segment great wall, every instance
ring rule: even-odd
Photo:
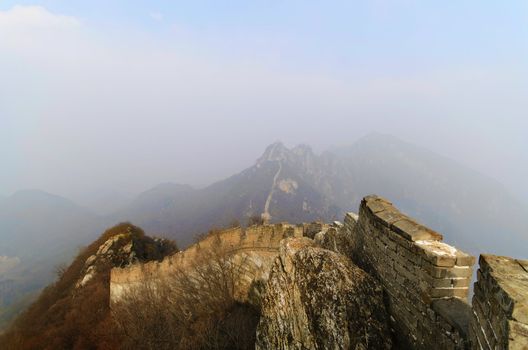
[[[442,235],[420,224],[397,210],[389,201],[377,196],[367,196],[362,200],[358,215],[351,213],[346,215],[343,224],[278,224],[229,229],[211,235],[186,250],[167,257],[162,262],[153,262],[112,269],[110,281],[110,303],[118,302],[127,291],[145,282],[162,278],[178,268],[184,268],[193,262],[200,252],[221,245],[232,258],[245,257],[248,262],[246,278],[239,284],[238,297],[242,300],[247,299],[252,284],[258,280],[266,280],[271,266],[278,255],[282,239],[289,237],[309,237],[326,248],[347,255],[353,262],[379,281],[383,289],[385,306],[390,317],[391,329],[401,348],[424,349],[528,349],[528,261],[505,257],[483,254],[479,257],[479,263],[472,301],[468,302],[471,279],[474,271],[475,258],[454,247],[442,242]]]

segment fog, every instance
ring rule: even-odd
[[[373,131],[391,134],[454,159],[500,181],[528,204],[528,4],[520,1],[497,4],[477,1],[438,7],[412,2],[338,2],[332,3],[263,1],[252,4],[230,1],[229,6],[197,1],[195,5],[157,2],[144,6],[124,2],[79,4],[57,1],[35,1],[33,6],[19,6],[9,1],[0,4],[0,195],[8,195],[19,189],[37,188],[82,201],[91,193],[113,191],[130,195],[167,181],[203,186],[250,166],[269,143],[279,140],[290,146],[306,142],[319,152],[335,146],[353,143],[358,138]]]

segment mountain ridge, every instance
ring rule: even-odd
[[[350,146],[335,148],[316,155],[308,144],[289,148],[279,141],[269,145],[253,164],[240,172],[202,188],[194,188],[185,184],[161,183],[137,195],[123,208],[111,215],[99,215],[65,198],[37,190],[24,190],[0,200],[0,253],[5,269],[0,266],[0,281],[17,277],[21,284],[19,291],[34,291],[48,283],[53,276],[53,265],[70,260],[76,247],[90,242],[103,229],[119,222],[128,221],[145,229],[148,234],[175,239],[182,249],[190,244],[196,236],[216,227],[223,227],[237,222],[245,224],[253,217],[263,217],[271,222],[285,221],[294,223],[318,220],[329,222],[341,218],[346,211],[357,211],[361,198],[375,192],[390,199],[404,211],[436,230],[443,233],[447,241],[472,253],[490,251],[504,255],[527,257],[521,242],[528,242],[528,210],[499,183],[448,158],[388,135],[370,134]],[[495,237],[500,234],[501,238],[497,244]]]

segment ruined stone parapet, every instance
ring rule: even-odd
[[[528,349],[528,260],[519,260],[511,258],[491,255],[481,255],[479,261],[480,268],[477,273],[477,281],[474,286],[474,294],[472,304],[473,308],[469,336],[472,349]]]
[[[310,223],[305,223],[301,226],[303,226],[303,236],[313,239],[317,233],[325,231],[329,228],[330,225],[320,222],[312,222]]]
[[[236,228],[216,232],[184,251],[165,258],[162,262],[152,262],[111,269],[110,298],[113,303],[134,286],[161,279],[179,269],[184,269],[200,260],[201,253],[220,247],[233,263],[245,267],[244,272],[236,283],[235,299],[259,306],[272,265],[287,270],[287,263],[277,258],[283,238],[301,237],[321,251],[330,250],[338,254],[323,254],[333,257],[328,261],[333,264],[346,256],[377,280],[383,291],[385,304],[390,317],[391,329],[397,348],[412,349],[528,349],[528,261],[482,254],[472,307],[467,302],[475,258],[454,247],[442,242],[442,235],[424,226],[397,210],[389,201],[377,196],[367,196],[362,201],[358,215],[347,212],[343,223],[326,224],[316,223],[296,225],[282,224],[253,226],[246,229]],[[310,284],[311,288],[327,287],[337,283],[323,274],[315,273],[313,279],[321,285]],[[322,321],[331,321],[337,314],[328,313]],[[274,290],[279,291],[282,284],[276,282]],[[287,304],[294,301],[285,299],[280,301]],[[284,311],[278,306],[277,315]],[[291,308],[293,314],[297,307]]]
[[[420,349],[444,348],[461,349],[466,346],[464,341],[470,308],[466,301],[475,258],[442,242],[442,235],[420,224],[400,212],[388,200],[375,196],[367,196],[362,201],[357,222],[355,217],[348,215],[345,219],[344,229],[351,240],[352,251],[351,258],[360,266],[379,279],[385,290],[394,333],[405,347]],[[454,303],[463,311],[459,317],[450,317],[449,307]],[[438,300],[456,298],[449,302]]]
[[[280,223],[272,225],[255,225],[245,229],[239,228],[228,229],[213,233],[184,251],[169,256],[160,262],[155,261],[130,265],[124,268],[115,268],[111,270],[110,283],[110,303],[118,301],[124,293],[136,286],[140,286],[147,282],[154,282],[170,275],[177,269],[184,269],[196,262],[201,252],[221,248],[226,255],[231,255],[235,259],[245,258],[248,263],[248,271],[246,281],[242,283],[244,289],[251,283],[250,279],[259,278],[266,275],[273,259],[277,256],[280,242],[285,237],[303,237],[303,226]]]

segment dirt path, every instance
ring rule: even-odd
[[[264,212],[261,217],[266,220],[268,223],[271,219],[271,216],[269,212],[269,209],[273,194],[277,185],[277,181],[279,176],[282,169],[282,164],[280,160],[278,160],[279,165],[279,169],[278,170],[274,176],[272,186],[269,194],[265,203]]]

